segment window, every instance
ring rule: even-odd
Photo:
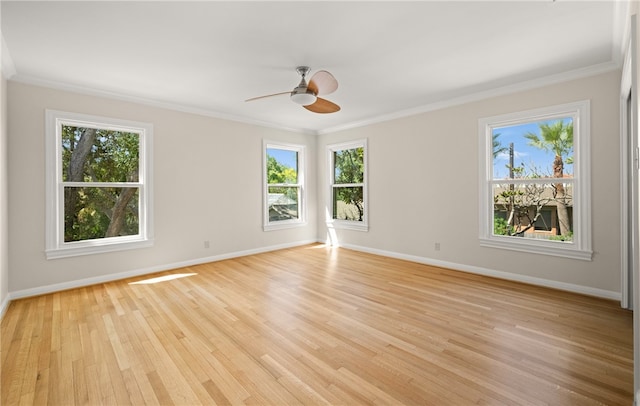
[[[303,195],[304,191],[304,147],[297,145],[263,142],[264,154],[263,176],[264,180],[264,231],[299,226],[305,224],[304,213],[304,207],[305,199]]]
[[[480,243],[485,246],[525,251],[587,260],[591,260],[589,144],[589,101],[584,101],[563,105],[481,119],[478,124],[481,142],[480,153]]]
[[[48,110],[46,114],[46,166],[47,170],[46,253],[48,259],[152,246],[151,161],[152,126],[148,124]]]
[[[368,229],[367,196],[366,175],[367,171],[366,164],[366,140],[328,146],[329,155],[330,181],[331,188],[330,197],[331,216],[330,220],[336,228],[349,228],[366,231]]]

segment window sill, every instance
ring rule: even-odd
[[[286,229],[297,228],[305,226],[307,223],[304,221],[282,221],[284,222],[276,223],[271,223],[263,225],[263,231],[273,231],[277,230]]]
[[[480,238],[480,245],[484,247],[496,248],[544,255],[548,255],[588,261],[592,260],[593,251],[577,248],[574,243],[567,243],[552,241],[541,241],[529,239],[509,237],[495,237],[493,238]]]
[[[340,229],[346,229],[358,231],[368,232],[368,224],[362,222],[343,220],[335,220],[326,222],[329,228]]]
[[[45,250],[46,260],[79,256],[127,250],[152,247],[153,245],[153,240],[138,240],[122,242],[124,241],[98,241],[94,240],[89,243],[85,242],[77,244],[67,244],[62,247],[49,249]]]

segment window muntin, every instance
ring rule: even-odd
[[[264,212],[264,231],[275,229],[299,226],[304,224],[304,200],[303,196],[304,164],[304,147],[299,145],[264,142],[264,162],[263,169],[265,197]]]
[[[482,119],[479,123],[481,143],[481,180],[480,237],[481,245],[587,259],[591,259],[589,192],[589,103],[587,101]]]
[[[152,128],[149,124],[47,110],[47,120],[47,246],[46,253],[48,259],[142,247],[152,245],[151,208],[151,156]]]
[[[331,217],[330,221],[337,227],[350,228],[367,231],[368,225],[366,177],[366,140],[328,146],[330,166],[330,182],[331,188],[330,197]]]

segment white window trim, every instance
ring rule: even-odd
[[[153,128],[152,124],[53,110],[45,110],[45,130],[46,206],[46,259],[52,259],[149,247],[153,245],[153,225],[152,156]],[[139,181],[139,228],[141,232],[137,235],[105,238],[72,242],[64,242],[64,197],[62,177],[62,163],[60,158],[62,154],[61,129],[63,124],[76,126],[134,132],[140,134]]]
[[[306,148],[304,145],[293,144],[284,142],[263,140],[263,147],[262,151],[263,161],[262,165],[263,177],[263,231],[269,231],[299,227],[306,225],[306,200],[305,176]],[[289,187],[299,187],[299,202],[298,200],[299,215],[299,219],[284,220],[272,222],[269,219],[268,194],[269,186],[279,186],[277,185],[268,185],[267,174],[267,149],[278,149],[298,152],[298,183],[283,185]]]
[[[338,229],[347,229],[359,231],[368,231],[369,227],[368,219],[369,215],[368,194],[368,154],[367,139],[361,139],[342,143],[327,145],[328,164],[329,174],[329,187],[326,213],[327,213],[326,223],[328,227]],[[364,151],[363,157],[364,161],[363,198],[364,209],[363,221],[341,220],[333,218],[333,193],[335,176],[334,169],[334,152],[342,150],[359,148],[362,147]],[[361,184],[340,184],[340,186],[361,186]]]
[[[479,200],[480,246],[498,248],[591,261],[592,257],[591,225],[590,134],[590,100],[577,102],[479,119],[479,137],[480,141],[479,152]],[[521,124],[526,122],[547,120],[562,117],[574,117],[574,154],[578,157],[574,166],[573,186],[574,188],[573,221],[574,234],[572,243],[493,235],[493,211],[492,182],[493,170],[491,157],[493,152],[492,128]]]

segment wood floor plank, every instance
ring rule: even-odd
[[[103,405],[286,405],[301,404],[336,405],[376,404],[389,405],[629,405],[633,399],[633,336],[632,313],[607,300],[476,275],[312,243],[311,245],[199,265],[11,302],[0,325],[1,404]]]

